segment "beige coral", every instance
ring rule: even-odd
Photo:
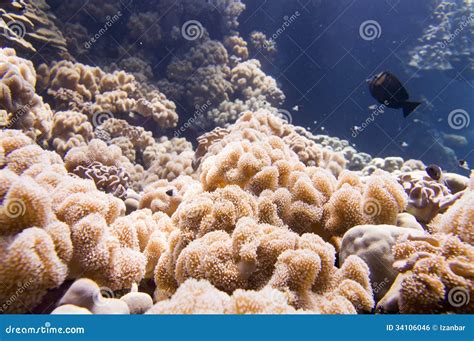
[[[159,180],[148,185],[144,188],[144,192],[139,202],[139,208],[148,208],[152,210],[152,212],[163,212],[171,216],[176,210],[182,201],[192,197],[202,192],[202,187],[200,183],[188,176],[181,176],[170,182],[167,180]]]
[[[271,77],[266,75],[261,69],[261,65],[259,61],[255,59],[252,59],[239,64],[231,70],[231,81],[237,92],[241,94],[246,98],[257,97],[261,95],[265,97],[267,101],[275,105],[279,105],[283,103],[285,99],[285,95],[283,93],[278,87],[276,81]]]
[[[370,277],[375,299],[378,300],[384,296],[394,281],[398,273],[392,266],[394,259],[391,249],[396,244],[398,237],[407,235],[418,236],[422,236],[425,234],[423,230],[387,225],[360,225],[349,229],[344,235],[341,242],[341,249],[339,255],[340,264],[344,264],[344,261],[352,255],[356,255],[365,261],[370,270]]]
[[[394,248],[394,254],[396,261],[394,265],[403,275],[398,296],[398,306],[400,313],[471,313],[474,309],[474,302],[468,299],[474,294],[474,285],[472,264],[474,260],[474,250],[472,246],[462,242],[455,236],[438,234],[424,237],[408,237],[400,241]]]
[[[256,194],[260,193],[266,189],[276,190],[278,186],[284,185],[287,176],[292,167],[292,164],[297,163],[296,157],[289,149],[279,137],[270,137],[260,143],[256,142],[252,143],[245,140],[241,142],[231,142],[218,154],[207,159],[202,163],[201,181],[205,190],[213,190],[231,184],[235,184]]]
[[[451,194],[450,190],[443,184],[430,178],[425,171],[414,171],[416,172],[402,173],[398,178],[398,180],[403,187],[408,196],[408,202],[407,211],[415,216],[421,223],[429,223],[437,214],[445,211],[458,197]]]
[[[0,294],[0,300],[2,313],[9,313],[31,311],[35,306],[41,302],[42,297],[46,294],[48,289],[52,289],[57,287],[65,280],[68,270],[66,264],[57,255],[55,249],[55,244],[48,233],[44,229],[32,227],[24,230],[11,238],[1,237],[0,248],[3,256],[0,265],[0,277],[2,280],[3,288]]]
[[[458,200],[443,214],[437,217],[433,222],[431,226],[435,231],[457,235],[463,242],[473,245],[474,243],[474,173],[471,176],[471,187],[465,191],[459,200]]]
[[[40,96],[35,93],[36,77],[36,72],[31,61],[18,57],[14,49],[6,48],[1,48],[0,53],[0,125],[8,129],[13,129],[17,128],[22,130],[30,137],[40,142],[45,143],[50,136],[51,132],[52,118],[53,114],[48,104],[45,104]]]
[[[218,289],[231,294],[240,289],[260,290],[268,285],[283,292],[290,305],[297,309],[318,310],[322,307],[315,300],[325,295],[345,302],[345,309],[338,312],[352,313],[359,311],[370,311],[373,304],[368,276],[368,268],[359,258],[355,257],[339,270],[334,266],[335,258],[335,249],[317,235],[311,234],[298,235],[284,226],[274,226],[266,224],[259,224],[255,219],[243,217],[233,226],[215,226],[219,229],[210,232],[197,234],[191,230],[192,226],[184,227],[178,223],[180,231],[175,234],[170,243],[170,250],[161,258],[155,271],[155,281],[157,285],[156,297],[161,298],[171,294],[190,278],[205,279]],[[349,284],[337,284],[349,280]],[[207,219],[203,219],[201,224],[207,223]],[[198,217],[194,212],[193,217]]]
[[[245,290],[238,289],[230,296],[212,286],[209,282],[202,280],[190,279],[183,283],[174,295],[168,300],[159,302],[148,311],[147,314],[250,314],[291,314],[297,311],[289,305],[284,294],[278,290],[266,287],[259,291]]]
[[[62,110],[71,109],[76,110],[80,109],[89,116],[95,126],[101,125],[105,113],[108,117],[115,115],[121,115],[125,118],[133,118],[133,113],[137,113],[145,117],[150,117],[163,129],[173,127],[177,124],[178,117],[175,111],[176,107],[174,103],[167,99],[165,95],[150,85],[138,83],[134,76],[123,71],[116,71],[108,74],[99,68],[63,60],[63,61],[53,63],[49,68],[46,64],[41,66],[41,76],[40,83],[46,88],[48,93]],[[76,93],[85,102],[92,102],[87,105],[73,102],[69,108],[60,95],[69,90],[68,98],[72,98]]]
[[[68,151],[74,147],[87,145],[86,144],[94,137],[92,124],[88,121],[88,117],[80,112],[70,111],[65,111],[61,112],[56,112],[53,117],[52,124],[52,133],[51,146],[61,155],[65,155]]]
[[[146,312],[148,314],[222,314],[229,298],[227,294],[220,291],[212,286],[209,282],[190,279],[181,285],[175,294],[174,294],[172,299],[159,302]]]
[[[33,58],[38,56],[40,50],[42,53],[41,60],[48,59],[68,59],[72,58],[67,51],[67,43],[62,33],[57,26],[57,19],[51,12],[50,7],[45,0],[39,0],[37,1],[14,1],[2,2],[0,5],[0,14],[2,18],[2,32],[0,36],[1,45],[15,48],[19,52],[23,55],[31,55]],[[23,27],[24,34],[17,34],[14,28],[18,26]]]
[[[235,35],[231,35],[224,38],[224,45],[228,50],[231,60],[234,55],[235,59],[235,62],[246,61],[249,57],[249,52],[247,46],[247,42],[243,38],[236,34]]]
[[[179,154],[175,152],[158,154],[151,164],[149,169],[147,169],[146,177],[144,181],[145,184],[149,184],[160,179],[166,179],[171,181],[182,175],[186,175],[191,176],[195,174],[192,165],[194,154],[192,151],[185,151]]]
[[[28,303],[23,307],[18,301],[11,303],[11,311],[24,311],[37,305],[48,290],[58,287],[65,279],[66,275],[72,278],[85,273],[102,284],[114,289],[123,289],[142,279],[146,273],[147,258],[153,259],[154,255],[145,256],[142,251],[124,244],[112,233],[113,229],[112,223],[125,212],[125,204],[120,200],[97,190],[93,181],[71,177],[59,157],[34,145],[26,136],[12,131],[2,131],[0,135],[0,145],[7,151],[5,168],[0,171],[2,199],[3,203],[0,217],[2,221],[1,245],[6,255],[11,251],[11,258],[7,258],[1,266],[3,283],[10,288],[4,295],[12,295],[17,289],[17,283],[26,283],[30,274],[36,276],[35,283],[21,300]],[[138,225],[140,220],[136,215],[129,218]],[[24,272],[16,273],[19,267],[25,268]],[[37,262],[47,262],[48,266],[42,266]],[[28,270],[31,265],[36,271]],[[32,257],[37,254],[39,259]]]
[[[357,184],[355,185],[345,182],[344,177],[339,180],[339,188],[324,207],[329,217],[324,227],[333,233],[331,234],[341,235],[351,227],[358,225],[369,224],[387,224],[392,225],[396,224],[398,214],[404,210],[407,204],[407,198],[401,186],[389,174],[379,171],[372,175],[363,187]]]

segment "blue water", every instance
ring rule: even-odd
[[[293,1],[278,0],[274,1],[246,1],[247,9],[241,18],[241,31],[263,30],[270,36],[280,27],[285,17],[298,11],[301,15],[277,39],[279,49],[278,58],[270,66],[270,73],[277,79],[287,95],[287,109],[299,104],[300,111],[294,114],[293,123],[308,127],[315,133],[326,133],[347,139],[358,149],[379,157],[392,156],[420,159],[427,163],[438,163],[448,169],[461,172],[452,158],[440,154],[441,134],[457,134],[468,138],[468,145],[453,147],[456,157],[474,163],[473,139],[474,135],[474,122],[462,129],[452,129],[448,123],[448,114],[454,110],[461,109],[468,113],[470,119],[474,114],[474,81],[472,66],[463,65],[466,69],[455,77],[449,72],[420,72],[408,66],[409,52],[416,45],[424,30],[430,23],[431,5],[441,1],[411,0],[383,0]],[[423,105],[406,120],[400,110],[388,109],[355,138],[351,132],[352,127],[361,125],[373,111],[367,108],[377,102],[369,95],[365,79],[382,71],[391,71],[402,81],[413,100],[424,101]],[[359,33],[360,24],[368,20],[376,21],[380,26],[379,37],[372,40],[363,40]],[[472,20],[471,27],[463,29],[471,33],[471,53],[474,48]],[[404,142],[408,143],[407,148],[400,145]]]
[[[252,31],[262,31],[270,38],[279,32],[275,39],[279,51],[271,60],[255,50],[249,57],[261,60],[265,72],[275,78],[288,99],[280,108],[292,112],[294,124],[306,127],[315,134],[327,134],[349,140],[357,150],[369,153],[375,157],[400,156],[406,159],[420,159],[426,163],[436,163],[448,170],[468,175],[468,171],[457,167],[458,160],[463,159],[474,165],[474,24],[472,20],[452,42],[457,45],[462,37],[468,37],[468,57],[458,63],[455,71],[421,71],[409,66],[410,54],[421,43],[420,39],[430,25],[437,25],[432,16],[434,8],[442,1],[438,0],[242,0],[247,9],[239,16],[239,33],[246,41]],[[194,1],[151,1],[121,0],[124,5],[122,23],[111,27],[105,36],[86,54],[76,57],[81,62],[102,67],[117,61],[124,48],[129,49],[125,56],[134,55],[145,56],[145,60],[152,66],[155,80],[162,79],[172,58],[186,52],[186,47],[168,39],[169,32],[162,33],[165,39],[154,45],[141,40],[122,40],[130,32],[125,22],[131,14],[150,11],[160,11],[157,20],[161,26],[169,28],[171,22],[180,25],[187,20],[199,20],[209,33],[211,39],[222,41],[227,32],[223,31],[218,11],[209,12],[205,10],[196,17],[170,15],[189,5]],[[407,89],[412,100],[424,102],[409,118],[404,118],[400,110],[388,109],[369,124],[362,126],[374,111],[368,108],[378,103],[369,94],[366,79],[382,71],[389,71],[396,75]],[[91,10],[80,6],[74,11],[61,11],[62,5],[60,0],[48,0],[54,13],[64,22],[79,22],[87,27],[91,35],[103,26]],[[366,39],[361,35],[361,27],[366,22],[375,23],[377,31],[374,38]],[[449,115],[454,111],[470,122],[461,122],[462,129],[453,129],[449,124]],[[191,116],[193,108],[186,108],[176,100],[181,123]],[[466,140],[463,145],[448,143],[444,134],[461,136]],[[354,127],[362,127],[363,131],[354,136]],[[453,21],[452,30],[461,24]],[[296,19],[285,25],[292,15]],[[196,136],[187,136],[189,140],[195,140]],[[463,5],[462,0],[451,1]],[[297,105],[299,111],[291,111]],[[109,0],[97,1],[106,4]],[[470,14],[474,13],[471,3]]]

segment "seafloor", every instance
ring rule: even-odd
[[[138,10],[128,2],[110,0],[98,5],[88,1],[51,2],[51,7],[44,1],[1,1],[0,96],[1,131],[0,136],[0,308],[3,313],[122,314],[255,314],[474,313],[474,178],[446,172],[436,180],[427,175],[423,162],[396,157],[374,158],[336,137],[316,135],[291,123],[286,112],[278,109],[286,97],[274,79],[263,71],[262,64],[275,53],[276,45],[261,32],[253,32],[247,42],[236,30],[244,5],[238,0],[187,0],[172,8],[169,1],[143,1]],[[157,58],[164,61],[162,78],[156,82],[153,68]],[[118,42],[106,35],[119,26],[127,28]],[[220,15],[218,19],[200,13],[212,5]],[[221,34],[210,37],[209,22]],[[182,18],[199,17],[201,21],[182,23]],[[100,30],[90,30],[91,16]],[[248,58],[258,49],[261,60]],[[174,49],[152,49],[157,43]],[[167,8],[165,19],[155,20]],[[151,48],[135,48],[137,42]]]

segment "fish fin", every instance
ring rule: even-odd
[[[402,106],[403,110],[403,113],[405,118],[409,116],[418,106],[422,104],[421,102],[412,102],[406,101],[408,102],[404,102]]]

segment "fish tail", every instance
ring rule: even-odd
[[[407,101],[405,102],[404,102],[402,107],[403,109],[403,113],[405,118],[409,116],[413,111],[415,111],[418,106],[422,104],[421,102],[411,102]]]

